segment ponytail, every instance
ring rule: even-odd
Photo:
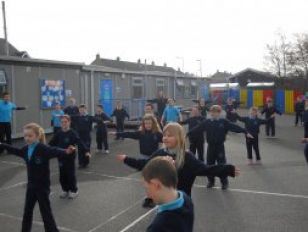
[[[39,138],[39,142],[45,144],[46,142],[45,132],[43,128],[39,125],[36,123],[30,123],[26,125],[25,124],[24,129],[29,129],[33,131],[37,136]]]

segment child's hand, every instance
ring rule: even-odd
[[[275,113],[271,115],[271,118],[274,118],[276,114]]]
[[[240,169],[236,167],[235,166],[234,176],[239,176],[240,174]]]
[[[122,162],[126,159],[127,155],[123,154],[120,154],[116,155],[116,158],[117,160]]]
[[[91,154],[92,153],[88,152],[84,155],[87,157],[91,158]]]
[[[117,133],[115,132],[110,132],[107,134],[115,136]]]
[[[76,147],[71,145],[66,149],[66,153],[68,154],[72,154],[76,151]]]
[[[249,133],[247,133],[246,136],[248,138],[253,139],[254,137]]]

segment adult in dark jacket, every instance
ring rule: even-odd
[[[205,118],[207,117],[207,113],[209,110],[209,106],[208,108],[209,101],[207,101],[203,98],[201,98],[197,100],[191,100],[194,102],[198,104],[198,106],[201,116],[205,117]]]
[[[265,114],[265,118],[269,121],[268,122],[266,125],[266,135],[269,136],[275,137],[275,115],[277,114],[281,115],[282,113],[273,105],[273,101],[270,99],[268,99],[266,104],[261,113],[262,115]]]
[[[198,159],[202,161],[204,161],[204,135],[205,134],[201,133],[197,135],[190,135],[189,138],[190,147],[189,150],[195,155],[197,151],[198,155]],[[188,124],[188,129],[189,131],[196,127],[206,119],[205,117],[200,115],[200,112],[198,107],[193,107],[191,113],[191,117],[180,123],[184,125],[187,124]]]
[[[117,104],[115,109],[111,115],[111,117],[115,117],[116,119],[116,131],[119,132],[123,132],[124,130],[124,124],[125,118],[128,118],[129,120],[129,115],[125,109],[124,109],[122,104],[121,101],[117,101]],[[116,140],[120,139],[119,135],[118,137],[117,135]]]
[[[50,191],[50,173],[49,162],[50,158],[63,157],[68,154],[72,154],[75,150],[73,146],[65,150],[57,148],[53,148],[45,145],[45,137],[44,130],[38,125],[34,123],[29,123],[24,128],[24,138],[27,145],[21,148],[17,148],[7,144],[0,143],[0,148],[6,149],[9,153],[17,156],[21,158],[25,161],[27,168],[28,181],[27,186],[24,211],[22,223],[22,232],[30,232],[32,227],[33,212],[36,202],[38,202],[42,218],[44,223],[45,231],[59,232],[58,231],[52,212],[49,199]]]
[[[248,163],[249,165],[253,164],[252,151],[252,149],[254,149],[256,157],[257,164],[261,164],[261,158],[259,150],[259,141],[258,137],[259,137],[260,126],[268,123],[268,120],[266,120],[258,118],[258,108],[253,106],[250,110],[249,114],[251,114],[247,117],[242,117],[238,115],[237,116],[239,121],[243,122],[245,124],[245,128],[249,134],[250,133],[253,137],[254,138],[250,138],[246,137],[246,143],[247,153]]]
[[[206,132],[206,139],[208,144],[207,151],[207,165],[220,164],[225,164],[226,162],[224,142],[225,142],[227,132],[230,131],[237,133],[245,133],[248,137],[252,138],[252,136],[244,129],[235,124],[234,124],[229,121],[225,119],[220,118],[222,109],[217,105],[213,105],[210,110],[211,118],[206,120],[200,124],[196,127],[189,131],[187,135],[190,136],[194,135],[196,136],[202,133]],[[227,189],[229,185],[228,178],[225,176],[220,178],[223,190]],[[207,186],[209,188],[215,187],[215,179],[213,175],[208,177],[209,182]]]
[[[207,165],[200,161],[196,159],[192,153],[188,151],[185,151],[185,133],[183,127],[177,123],[170,123],[165,126],[163,133],[163,141],[165,148],[160,149],[155,152],[150,158],[146,159],[137,159],[129,157],[124,154],[120,154],[117,156],[118,160],[123,161],[127,165],[138,170],[142,170],[149,160],[159,156],[169,156],[173,158],[178,172],[178,183],[177,188],[182,191],[191,197],[191,190],[196,177],[199,176],[217,176],[221,178],[226,178],[228,175],[233,177],[238,174],[238,170],[232,165],[220,164],[222,165]]]

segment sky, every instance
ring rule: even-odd
[[[165,62],[169,66],[182,69],[186,72],[200,74],[200,59],[203,75],[210,75],[218,70],[235,73],[248,67],[265,70],[264,57],[266,53],[266,44],[271,43],[275,40],[275,34],[279,31],[291,36],[295,33],[301,33],[308,32],[308,0],[155,0],[89,0],[85,1],[69,0],[6,0],[6,6],[8,37],[9,41],[19,50],[25,50],[34,58],[82,62],[89,64],[95,59],[95,55],[99,53],[101,57],[114,59],[118,56],[122,60],[135,62],[139,59],[162,66]],[[1,25],[0,36],[4,34]]]

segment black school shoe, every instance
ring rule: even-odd
[[[142,207],[147,208],[154,208],[155,206],[155,204],[152,199],[148,198],[145,198],[143,203],[142,206]]]
[[[222,183],[221,189],[223,190],[227,190],[229,188],[229,184],[227,181],[226,183]]]

